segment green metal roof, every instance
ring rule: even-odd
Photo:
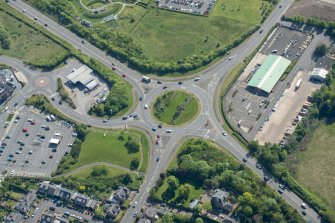
[[[285,71],[290,64],[292,62],[282,57],[271,54],[267,56],[267,57],[261,66],[256,72],[248,83],[248,86],[250,86],[258,88],[268,93],[270,93]]]

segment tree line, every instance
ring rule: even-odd
[[[167,191],[169,193],[177,192],[183,196],[187,196],[189,189],[187,184],[202,186],[204,189],[219,188],[223,189],[229,192],[231,202],[239,205],[234,211],[235,216],[242,222],[252,222],[256,218],[261,222],[304,222],[299,213],[288,205],[275,191],[265,185],[264,183],[242,164],[239,164],[234,158],[227,154],[218,150],[216,147],[200,139],[190,139],[184,143],[177,155],[176,161],[177,165],[169,169],[166,176],[163,174],[155,187],[150,194],[150,198],[161,202],[174,203],[180,200],[168,200],[168,196],[164,198],[159,197],[157,193],[158,188],[162,185],[163,181],[167,177],[168,186]]]

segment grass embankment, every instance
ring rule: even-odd
[[[140,161],[137,169],[145,171],[147,167],[148,163],[149,150],[148,143],[144,135],[138,131],[132,130],[122,131],[124,130],[114,130],[110,131],[106,130],[91,129],[87,135],[85,140],[82,145],[80,154],[79,155],[77,163],[69,168],[72,170],[84,165],[96,162],[106,162],[125,167],[130,169],[132,160],[136,159]],[[138,147],[138,151],[128,148],[126,144],[130,141],[134,141]],[[143,160],[141,163],[142,157],[143,155]]]
[[[86,180],[99,181],[108,181],[108,179],[118,179],[123,176],[128,175],[129,175],[131,179],[129,185],[126,185],[132,188],[139,188],[140,184],[140,182],[137,176],[133,173],[122,170],[108,166],[104,165],[97,165],[99,166],[89,167],[85,168],[75,173],[70,175],[70,177],[74,177],[81,181],[81,182]],[[110,194],[110,191],[106,191],[102,190],[98,192],[98,196],[101,198],[109,198]],[[104,172],[104,173],[96,175],[95,175],[94,171],[98,170],[102,170],[103,168]]]
[[[198,114],[200,110],[200,106],[197,98],[192,94],[181,91],[170,91],[158,97],[154,103],[153,108],[153,113],[156,119],[167,124],[174,125],[180,125],[190,121]]]
[[[295,151],[289,155],[286,163],[290,169],[290,172],[294,175],[298,182],[305,186],[312,191],[318,194],[321,198],[325,200],[331,209],[335,212],[335,195],[334,191],[335,185],[335,174],[334,170],[335,162],[335,124],[330,125],[323,125],[315,130],[312,134],[306,147],[302,152],[301,150]]]
[[[7,32],[9,37],[10,44],[9,45],[9,49],[3,49],[0,45],[0,54],[6,55],[17,58],[29,64],[39,67],[54,67],[63,62],[69,55],[69,53],[66,49],[59,45],[39,31],[34,29],[1,10],[0,11],[0,23]],[[51,49],[53,50],[46,50]]]
[[[65,89],[62,82],[61,78],[57,78],[57,90],[59,93],[63,101],[64,100],[67,104],[68,102],[69,106],[73,108],[74,109],[76,109],[76,105],[74,103],[69,94]]]

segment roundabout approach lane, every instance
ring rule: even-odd
[[[123,121],[119,119],[110,119],[107,123],[103,123],[101,119],[80,115],[69,108],[65,103],[61,106],[57,103],[52,104],[63,113],[82,123],[88,124],[102,128],[113,128],[129,126],[144,129],[144,131],[151,135],[151,159],[145,179],[134,201],[139,202],[136,208],[129,208],[121,222],[129,223],[134,221],[133,214],[140,209],[145,202],[149,194],[149,191],[153,186],[160,173],[164,171],[167,166],[174,152],[183,138],[190,136],[204,136],[201,132],[209,119],[214,129],[209,130],[207,136],[210,137],[215,133],[219,133],[223,131],[219,121],[214,111],[214,102],[213,98],[215,91],[222,83],[229,70],[239,63],[257,47],[274,24],[280,21],[280,17],[288,8],[292,4],[293,0],[285,0],[280,3],[284,7],[277,7],[269,16],[260,29],[265,31],[261,34],[257,32],[230,53],[234,56],[233,60],[224,59],[213,65],[201,73],[201,80],[198,84],[190,80],[184,82],[183,87],[197,96],[201,102],[203,112],[187,127],[185,132],[185,127],[175,128],[173,134],[164,134],[168,140],[162,147],[160,161],[156,162],[156,156],[158,152],[152,142],[155,137],[150,131],[153,126],[157,124],[148,114],[148,117],[141,102],[134,112],[141,114],[142,120],[131,120]],[[82,39],[69,31],[35,9],[20,0],[8,2],[12,7],[20,11],[26,10],[25,15],[31,19],[38,18],[36,22],[43,26],[49,24],[45,28],[66,41],[84,53],[98,60],[111,69],[114,63],[117,67],[116,73],[121,76],[123,74],[127,74],[126,80],[131,83],[136,94],[143,97],[144,101],[152,100],[154,94],[158,94],[163,91],[152,89],[146,92],[140,82],[141,78],[139,73],[127,67],[109,56],[104,52],[88,43],[84,44],[80,43]],[[224,147],[239,159],[246,156],[246,151],[230,136],[224,137],[221,135],[210,139]],[[299,211],[301,211],[300,205],[303,201],[293,193],[285,191],[283,198],[290,204]],[[319,216],[309,207],[305,219],[311,222],[320,222]],[[255,168],[255,160],[250,158],[246,165],[257,174],[262,177],[266,174]],[[50,92],[42,89],[30,89],[26,91],[30,93],[37,92],[50,96]],[[278,185],[275,181],[270,181],[269,186],[276,190]],[[175,88],[180,89],[179,87],[173,87],[177,84],[170,81],[171,89]]]

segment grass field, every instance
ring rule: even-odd
[[[181,91],[170,91],[158,97],[155,102],[152,109],[155,117],[160,121],[172,125],[179,125],[188,122],[194,118],[198,113],[200,109],[200,106],[197,99],[191,94]]]
[[[0,24],[2,24],[10,35],[10,48],[7,50],[5,50],[0,47],[0,54],[6,55],[17,58],[25,62],[35,64],[52,64],[53,61],[57,61],[61,60],[68,55],[67,51],[42,34],[0,10]],[[45,50],[47,49],[53,49],[51,50]]]
[[[255,25],[260,22],[260,8],[263,1],[257,0],[218,0],[213,11],[209,17],[197,16],[162,10],[149,10],[130,33],[136,43],[140,45],[146,55],[153,59],[164,61],[175,61],[188,56],[197,55],[207,52],[214,49],[218,46],[223,46],[228,44]],[[125,11],[134,9],[128,7]],[[126,12],[122,12],[121,16]],[[153,48],[152,43],[155,43]]]
[[[143,158],[142,165],[138,168],[142,171],[145,171],[147,167],[148,162],[149,150],[149,146],[146,138],[142,133],[133,130],[129,130],[122,134],[122,130],[105,131],[103,130],[92,129],[88,134],[82,146],[80,154],[78,158],[78,162],[70,168],[75,169],[86,164],[97,162],[106,162],[125,167],[130,168],[131,161],[135,158],[142,160],[142,155],[141,154],[143,151]],[[141,146],[140,151],[135,153],[129,153],[125,145],[129,136],[136,140]],[[125,139],[123,140],[119,139],[121,134]]]
[[[252,27],[259,24],[262,18],[262,8],[271,6],[270,2],[263,0],[218,0],[212,12],[208,17],[202,16],[198,16],[159,9],[154,7],[145,8],[140,6],[125,7],[118,17],[117,21],[111,21],[107,23],[100,23],[101,19],[107,15],[116,13],[121,9],[121,4],[114,4],[109,6],[106,12],[96,14],[89,12],[81,6],[79,0],[72,0],[71,4],[77,16],[94,23],[94,29],[99,30],[108,30],[111,32],[117,32],[132,37],[132,41],[139,47],[146,57],[156,60],[169,62],[174,61],[195,55],[200,55],[226,45],[232,42]],[[90,1],[86,0],[82,2],[93,7],[101,6],[101,2],[91,6]]]
[[[299,151],[290,155],[287,163],[297,180],[308,188],[320,195],[328,204],[331,209],[335,212],[335,195],[334,191],[335,185],[335,174],[334,170],[335,162],[335,124],[330,125],[323,125],[314,132],[309,142],[305,151]]]

